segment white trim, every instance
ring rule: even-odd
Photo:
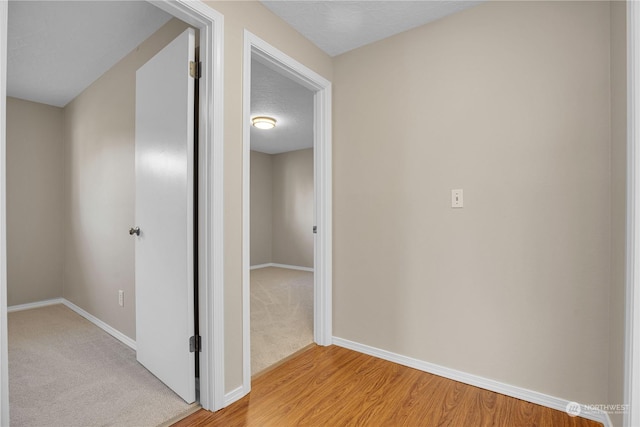
[[[9,410],[8,360],[7,300],[6,230],[6,100],[7,45],[8,11],[8,1],[0,1],[0,426],[8,426],[10,421]]]
[[[475,375],[405,356],[334,336],[332,341],[335,345],[405,366],[477,387],[561,411],[565,412],[570,401],[523,388],[503,383]],[[580,416],[592,420],[603,423],[605,427],[611,427],[612,423],[607,413],[590,411],[586,406],[581,405],[582,409]]]
[[[317,343],[324,346],[331,345],[333,332],[332,325],[333,312],[332,305],[332,283],[333,273],[332,262],[333,258],[332,229],[332,105],[332,87],[330,82],[322,79],[325,84],[324,88],[316,91],[314,98],[314,162],[315,178],[314,182],[315,190],[315,222],[318,231],[315,235],[314,282],[314,338]]]
[[[243,54],[243,151],[242,207],[242,227],[243,231],[242,242],[242,291],[243,343],[242,394],[247,394],[251,391],[250,324],[250,211],[250,153],[250,133],[249,128],[250,124],[251,84],[251,45],[245,30]]]
[[[69,308],[101,329],[135,351],[136,349],[136,342],[132,339],[116,329],[107,324],[78,306],[71,302],[63,298],[61,299],[62,304]]]
[[[55,298],[53,299],[45,300],[36,302],[28,303],[17,305],[9,306],[6,311],[9,313],[27,310],[39,308],[54,305],[60,304],[64,304],[64,298]]]
[[[241,384],[241,386],[239,386],[235,389],[225,394],[224,399],[224,403],[225,407],[228,406],[237,401],[246,395],[246,393],[244,393],[244,388]]]
[[[314,179],[315,203],[314,218],[317,231],[314,241],[314,341],[320,345],[330,345],[332,336],[332,182],[331,96],[332,87],[329,81],[245,29],[244,36],[243,67],[243,181],[242,192],[243,210],[242,214],[243,234],[242,252],[243,290],[243,393],[249,393],[251,385],[250,341],[250,282],[249,278],[250,264],[250,112],[251,90],[251,59],[254,58],[304,86],[314,92]]]
[[[272,263],[264,263],[266,264],[262,264],[250,266],[250,270],[262,269],[263,268],[271,267],[273,266]]]
[[[308,267],[289,265],[285,264],[273,263],[265,263],[267,264],[263,264],[255,265],[250,267],[250,270],[254,270],[264,268],[273,267],[287,269],[302,271],[310,272],[314,272],[314,268]]]
[[[198,246],[199,256],[198,268],[199,316],[200,335],[202,339],[202,351],[200,355],[200,404],[205,409],[214,411],[224,407],[224,233],[223,213],[224,199],[223,174],[224,167],[223,148],[223,90],[224,86],[223,73],[224,16],[200,0],[148,1],[198,29],[200,33],[200,58],[203,74],[200,80],[199,178],[199,204],[198,208],[199,240]]]
[[[289,265],[276,263],[272,263],[272,267],[287,269],[302,271],[309,272],[314,272],[314,268],[299,266]]]
[[[627,99],[628,136],[627,145],[627,248],[626,308],[625,373],[625,403],[629,404],[629,410],[624,414],[623,425],[628,427],[640,426],[640,339],[638,335],[640,331],[640,272],[640,139],[640,84],[638,84],[638,74],[640,70],[640,6],[637,1],[627,1],[627,74],[628,78]]]

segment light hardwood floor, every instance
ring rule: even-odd
[[[253,379],[251,393],[223,410],[213,413],[202,410],[175,424],[176,427],[223,426],[258,426],[262,427],[311,426],[462,426],[480,427],[485,426],[555,426],[594,427],[603,425],[580,417],[571,417],[565,413],[478,388],[335,346],[321,347],[315,345],[284,363]]]

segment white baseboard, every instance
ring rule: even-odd
[[[59,304],[63,304],[63,298],[57,298],[31,303],[21,304],[7,307],[7,311],[8,313],[26,310],[32,309],[49,306]]]
[[[119,331],[84,310],[73,303],[63,298],[61,298],[63,304],[101,329],[120,341],[135,351],[136,349],[136,342]]]
[[[252,266],[250,266],[250,270],[254,270],[264,268],[270,267],[273,265],[270,263],[266,263],[264,264],[260,264]]]
[[[243,385],[239,386],[235,389],[229,392],[224,395],[224,407],[226,407],[239,400],[249,393],[249,391],[245,391]]]
[[[303,271],[313,272],[315,268],[290,265],[275,263],[265,263],[267,264],[263,264],[255,265],[250,267],[250,270],[260,269],[261,268],[273,267],[289,269]]]
[[[565,412],[570,401],[530,390],[489,379],[405,356],[352,341],[337,337],[333,337],[333,344],[342,347],[372,356],[460,382],[536,404]],[[605,412],[591,410],[585,405],[581,405],[581,412],[579,416],[602,423],[606,427],[613,427],[609,415]]]

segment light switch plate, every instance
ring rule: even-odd
[[[454,208],[461,208],[464,206],[463,199],[463,190],[461,189],[453,189],[451,192],[451,207]]]

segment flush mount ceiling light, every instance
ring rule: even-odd
[[[252,118],[252,123],[254,127],[261,129],[271,129],[275,127],[277,122],[276,119],[270,117],[264,116],[260,116]]]

